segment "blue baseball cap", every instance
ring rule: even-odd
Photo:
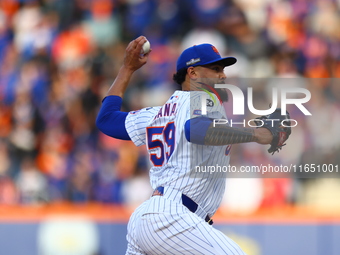
[[[199,66],[218,62],[222,64],[225,68],[225,66],[229,66],[234,64],[237,62],[236,58],[232,57],[228,57],[222,58],[220,54],[216,48],[213,45],[209,44],[202,44],[198,45],[195,45],[184,50],[177,60],[177,71],[192,66]]]

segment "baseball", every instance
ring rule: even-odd
[[[141,52],[142,55],[147,54],[150,50],[150,43],[148,40],[143,44]]]

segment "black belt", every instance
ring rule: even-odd
[[[182,195],[182,201],[183,205],[187,207],[191,212],[195,213],[198,207],[198,204],[192,200],[192,199],[187,196],[183,194]],[[152,196],[163,196],[164,192],[164,187],[157,187],[153,192]],[[205,221],[210,225],[214,224],[213,223],[213,220],[207,215],[206,214]]]

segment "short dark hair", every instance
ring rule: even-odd
[[[182,84],[185,80],[185,79],[187,72],[187,68],[185,68],[178,70],[177,73],[173,74],[173,79],[177,84],[182,85]]]

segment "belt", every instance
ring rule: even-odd
[[[183,205],[187,207],[190,211],[194,213],[197,211],[198,206],[199,205],[190,198],[184,194],[181,195]],[[162,187],[157,187],[153,192],[152,196],[163,196],[164,192],[164,187],[160,186]],[[213,221],[207,214],[204,219],[209,225],[212,225],[213,223]]]

